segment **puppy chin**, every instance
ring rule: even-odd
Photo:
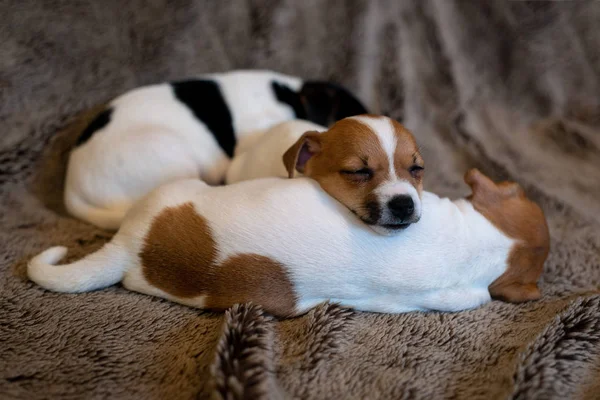
[[[385,219],[381,220],[381,218],[376,224],[370,223],[372,224],[367,223],[368,226],[379,235],[388,236],[393,236],[399,234],[403,232],[413,224],[418,223],[421,217],[420,212],[414,215],[408,221],[400,223],[394,221],[390,221]]]
[[[374,231],[376,233],[383,236],[393,236],[401,233],[405,231],[411,224],[410,223],[400,226],[392,228],[380,225],[368,225],[370,229]]]

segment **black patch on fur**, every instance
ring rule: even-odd
[[[273,90],[278,101],[282,103],[288,104],[294,111],[295,115],[297,119],[306,119],[306,113],[299,94],[286,85],[276,81],[272,81],[271,86]]]
[[[233,157],[236,140],[231,113],[220,90],[219,86],[215,81],[209,80],[188,80],[184,81],[174,82],[170,85],[172,85],[176,98],[187,106],[198,120],[202,121],[206,125],[217,141],[219,145],[229,157]]]
[[[87,127],[83,131],[77,140],[76,146],[80,146],[89,140],[95,132],[105,127],[110,121],[113,110],[112,108],[108,108],[97,115]]]
[[[276,81],[272,81],[271,85],[276,97],[279,102],[289,105],[294,111],[296,118],[308,120],[317,124],[327,127],[341,119],[352,116],[369,113],[359,100],[343,87],[330,82],[308,81],[304,83],[299,92],[296,92],[286,85]]]
[[[320,81],[307,81],[303,85],[299,93],[300,99],[306,114],[306,119],[318,124],[325,126],[329,126],[337,121],[347,117],[369,113],[364,106],[355,96],[342,86],[330,82]]]

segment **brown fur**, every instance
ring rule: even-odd
[[[282,265],[276,261],[256,254],[240,254],[229,257],[221,263],[217,264],[218,249],[207,221],[197,213],[190,202],[180,206],[168,208],[156,216],[146,237],[144,246],[140,254],[144,276],[149,283],[171,295],[185,299],[201,296],[205,296],[205,309],[224,310],[238,303],[253,302],[260,305],[271,314],[282,317],[293,315],[295,311],[296,298],[292,285]]]
[[[355,119],[347,118],[337,122],[327,131],[322,133],[308,132],[299,139],[285,154],[283,159],[290,176],[293,177],[295,170],[318,181],[323,189],[359,216],[362,220],[369,221],[373,217],[369,215],[368,204],[372,197],[373,191],[389,178],[389,162],[387,154],[381,146],[376,133],[368,126]],[[422,171],[415,175],[409,173],[409,168],[416,164],[423,167],[423,160],[413,135],[398,122],[391,120],[397,137],[397,146],[394,161],[396,175],[414,185],[420,195],[422,188]],[[348,170],[359,170],[366,167],[373,171],[372,179],[362,180],[342,172]],[[298,156],[304,146],[308,146],[312,157],[298,169]],[[373,118],[386,118],[373,115],[364,115]]]
[[[392,119],[392,123],[395,129],[397,144],[394,161],[395,170],[398,177],[412,183],[415,187],[420,195],[423,189],[423,184],[422,180],[423,176],[423,170],[418,171],[416,174],[412,174],[408,171],[414,164],[424,168],[424,161],[418,149],[418,146],[414,137],[411,132],[406,129],[403,125]]]
[[[528,199],[522,189],[515,183],[509,182],[495,183],[476,169],[471,169],[465,176],[465,182],[471,186],[473,193],[470,199],[475,209],[483,215],[495,226],[509,237],[517,241],[508,257],[508,269],[488,287],[493,298],[510,302],[520,302],[538,299],[541,295],[537,285],[537,281],[543,271],[543,266],[549,252],[550,242],[549,232],[544,213],[538,205]]]
[[[82,133],[98,115],[107,110],[109,103],[103,103],[91,107],[91,108],[84,110],[79,113],[74,117],[72,122],[59,134],[67,136],[70,138],[71,145],[74,146],[77,140]]]
[[[64,128],[57,132],[48,145],[49,148],[44,153],[39,161],[39,173],[34,176],[32,181],[29,185],[29,189],[43,202],[46,207],[63,215],[68,215],[64,203],[64,195],[65,179],[68,161],[71,151],[74,147],[78,139],[86,127],[102,112],[106,110],[107,104],[101,104],[80,112],[72,118]]]

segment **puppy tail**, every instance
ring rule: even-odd
[[[116,207],[111,209],[107,208],[102,208],[96,207],[84,201],[75,194],[71,194],[65,196],[65,205],[70,214],[103,229],[114,231],[118,230],[129,208],[128,206]]]
[[[67,248],[60,246],[49,248],[33,258],[26,267],[29,279],[48,290],[71,293],[85,292],[106,287],[117,283],[122,280],[126,269],[130,261],[126,251],[119,246],[112,243],[107,243],[99,250],[71,264],[55,265],[67,254]]]

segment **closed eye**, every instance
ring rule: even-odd
[[[366,180],[370,179],[373,175],[373,170],[369,168],[360,168],[362,169],[354,170],[341,170],[340,173],[353,179]]]
[[[424,170],[424,167],[417,165],[412,165],[408,170],[413,177],[420,177],[418,176],[422,175],[422,171]]]

